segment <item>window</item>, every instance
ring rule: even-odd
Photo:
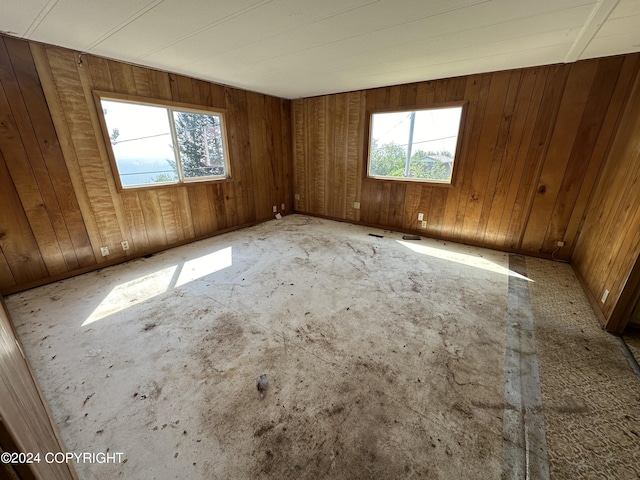
[[[211,111],[189,108],[181,104],[118,96],[113,94],[95,93],[102,113],[102,125],[106,141],[110,147],[111,161],[122,189],[222,179],[228,178],[228,160],[226,150],[223,114],[219,111]]]
[[[368,171],[369,177],[392,180],[418,181],[448,184],[452,183],[456,151],[459,143],[459,133],[464,106],[459,104],[427,109],[373,113],[371,117]]]

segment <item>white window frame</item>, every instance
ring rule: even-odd
[[[207,183],[231,180],[229,152],[226,128],[226,110],[222,109],[165,100],[107,92],[95,90],[93,94],[110,163],[117,189],[130,191],[131,190],[178,186],[194,183]],[[105,118],[103,112],[101,100],[164,108],[166,109],[168,117],[178,177],[178,181],[164,182],[158,182],[125,186],[122,183]],[[174,112],[192,113],[218,117],[220,122],[221,137],[224,160],[224,174],[195,177],[185,177],[183,171],[182,160],[180,155],[179,146],[173,115]]]
[[[456,179],[456,175],[459,168],[462,146],[462,141],[464,134],[464,126],[468,102],[466,101],[459,101],[417,106],[384,108],[372,110],[368,112],[369,119],[368,124],[368,138],[366,146],[367,157],[365,174],[366,178],[375,180],[400,182],[423,183],[435,186],[442,186],[449,187],[454,186]],[[424,178],[420,178],[401,176],[395,176],[371,175],[372,160],[373,122],[375,114],[396,113],[407,113],[442,109],[456,107],[461,108],[461,112],[457,135],[455,152],[452,160],[450,180],[443,180]]]

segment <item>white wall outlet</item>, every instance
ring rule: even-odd
[[[284,203],[282,203],[281,206],[281,211],[284,211],[286,207]]]
[[[418,221],[423,221],[424,219],[424,215],[423,213],[419,213],[418,216]]]
[[[102,248],[101,246],[101,255],[105,257],[109,255],[109,250],[107,246],[103,246]]]
[[[422,221],[421,226],[423,228],[427,228],[427,223],[426,221]]]
[[[557,244],[558,247],[563,247],[565,246],[565,242],[563,241],[558,241]]]
[[[360,209],[360,202],[354,202],[353,207],[355,209]]]
[[[121,242],[122,249],[125,251],[129,249],[129,245],[127,240]]]
[[[601,303],[605,303],[607,299],[609,294],[609,290],[605,289],[603,294],[601,298]]]
[[[300,200],[300,194],[296,193],[294,196],[295,200]]]
[[[275,213],[277,213],[278,209],[277,211],[277,207],[275,204],[272,208],[272,211]]]

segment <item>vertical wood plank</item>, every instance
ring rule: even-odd
[[[139,203],[141,208],[144,221],[145,231],[149,247],[152,250],[162,248],[168,245],[168,238],[167,229],[164,224],[164,220],[161,206],[159,198],[158,190],[143,190],[138,193]]]
[[[518,203],[516,199],[521,191],[520,187],[526,166],[527,154],[530,145],[537,116],[546,81],[548,70],[544,68],[526,69],[524,74],[517,102],[514,111],[513,125],[512,129],[514,133],[509,140],[505,153],[508,168],[511,169],[509,182],[504,182],[497,194],[501,197],[504,196],[504,207],[497,230],[493,237],[490,228],[487,243],[493,242],[497,245],[504,246],[509,238],[509,228],[512,215],[517,216],[522,215],[525,206],[523,202]]]
[[[573,212],[584,179],[592,160],[596,162],[598,171],[603,160],[601,156],[595,158],[592,156],[612,98],[616,84],[623,62],[623,57],[614,57],[598,61],[597,69],[569,157],[566,170],[562,178],[558,193],[542,245],[543,250],[554,249],[558,240],[565,240],[565,232],[571,218],[574,214],[579,218],[583,212]]]
[[[558,195],[561,183],[566,171],[572,148],[578,134],[579,122],[583,115],[597,66],[597,61],[579,62],[571,66],[565,89],[563,93],[549,147],[543,162],[536,195],[534,199],[522,242],[521,247],[528,251],[540,252],[548,227],[554,204]]]
[[[481,98],[482,75],[465,77],[465,82],[463,99],[467,101],[465,120],[464,126],[459,133],[462,137],[461,151],[457,152],[454,167],[456,171],[456,185],[448,192],[442,224],[440,230],[441,235],[447,238],[454,238],[458,235],[463,223],[462,219],[461,210],[466,207],[466,203],[462,199],[466,198],[470,182],[470,175],[465,172],[472,172],[474,156],[469,154],[470,149],[477,144],[477,137],[472,133],[478,129],[474,128],[476,124],[478,106],[484,112],[486,97],[486,90],[488,90],[488,83],[486,81],[484,93]]]
[[[52,222],[67,261],[67,268],[84,267],[96,264],[89,238],[58,139],[28,43],[12,39],[7,39],[7,46],[11,56],[14,69],[42,158],[42,164],[37,163],[38,157],[30,158],[43,193],[46,189],[49,200],[45,203],[52,217]]]
[[[232,166],[231,174],[235,181],[242,199],[238,205],[242,205],[243,223],[254,221],[258,218],[255,206],[255,195],[253,185],[253,164],[251,160],[251,155],[248,106],[245,92],[228,88],[226,95],[226,100],[229,111],[229,117],[236,119],[228,125],[231,146],[230,151]]]
[[[488,176],[487,187],[487,197],[482,209],[476,237],[476,241],[480,243],[493,243],[497,234],[504,207],[504,192],[511,179],[511,168],[514,163],[510,158],[505,158],[505,153],[508,140],[515,133],[512,129],[512,123],[516,101],[521,85],[522,71],[514,71],[510,78],[503,111],[501,115],[501,121],[495,146],[493,150],[491,168]]]
[[[0,210],[0,248],[12,274],[15,283],[21,284],[49,275],[35,239],[19,199],[18,195],[10,178],[2,152],[0,150],[0,186],[2,194],[3,206]],[[8,286],[11,282],[11,278],[3,278],[3,285]]]
[[[134,251],[143,252],[150,250],[150,246],[142,207],[140,203],[140,198],[137,192],[123,192],[122,197],[123,205],[124,209],[130,229],[131,235],[131,239],[129,240],[130,250]]]
[[[362,121],[364,117],[365,101],[363,93],[355,92],[348,94],[348,113],[347,122],[345,148],[346,174],[345,172],[346,188],[345,194],[346,198],[345,218],[351,220],[358,221],[360,209],[355,209],[354,202],[360,202],[360,189],[362,178],[361,162],[360,161],[362,149],[362,140],[364,128]],[[367,163],[365,158],[363,163]]]
[[[56,81],[50,65],[45,46],[40,44],[30,44],[30,48],[47,103],[51,114],[51,119],[57,135],[66,166],[69,172],[69,179],[76,197],[81,215],[90,243],[90,251],[78,256],[80,258],[85,257],[87,262],[83,267],[95,263],[100,251],[99,247],[101,243],[100,234],[90,201],[87,185],[83,182],[77,153],[74,146],[63,106],[61,95],[57,88]]]
[[[471,179],[468,199],[461,231],[461,238],[475,239],[478,228],[483,207],[485,201],[491,202],[491,198],[487,198],[487,187],[491,174],[493,159],[492,155],[498,141],[501,121],[511,76],[510,72],[500,72],[492,74],[482,124],[475,155],[474,167]]]
[[[147,97],[151,97],[152,95],[151,85],[149,75],[149,70],[142,67],[132,66],[135,89],[137,95]]]
[[[626,102],[628,94],[640,67],[640,54],[624,56],[624,61],[615,90],[594,149],[589,164],[589,168],[585,176],[574,210],[575,214],[571,215],[564,237],[570,247],[570,257],[575,249],[575,244],[585,219],[585,214],[593,194],[598,176],[602,170],[613,135]]]
[[[123,94],[136,95],[137,91],[133,67],[132,65],[110,60],[107,63],[114,92]],[[96,80],[93,80],[93,72],[91,72],[92,80],[92,84],[94,84]]]
[[[77,265],[72,248],[66,260],[47,207],[47,202],[54,212],[59,224],[61,216],[43,161],[20,89],[4,42],[0,42],[0,106],[0,148],[3,153],[7,169],[14,186],[48,270],[52,274],[58,274],[67,270],[67,261],[71,261],[71,266]],[[30,158],[36,165],[44,191],[44,194],[38,182],[38,175],[35,173]],[[68,242],[68,232],[59,228],[62,240]]]
[[[507,238],[507,248],[522,249],[522,241],[536,191],[543,163],[555,123],[559,106],[565,86],[569,70],[567,66],[550,66],[545,81],[544,90],[537,113],[530,143],[525,162],[526,166],[521,179],[519,188],[514,206],[517,206],[512,213]]]
[[[17,283],[15,278],[8,263],[8,261],[2,249],[2,237],[0,237],[0,292],[6,291],[10,288],[14,287]]]
[[[31,237],[39,247],[32,249],[47,268],[39,272],[16,277],[12,269],[11,249],[1,255],[7,266],[0,286],[48,279],[50,275],[71,273],[83,267],[139,255],[255,221],[272,217],[271,206],[285,204],[285,210],[291,209],[293,175],[291,105],[290,101],[213,84],[183,76],[140,67],[56,47],[8,39],[12,53],[8,56],[4,37],[0,37],[3,53],[3,94],[9,81],[11,96],[7,101],[6,139],[11,138],[11,161],[11,181],[25,197],[19,208],[30,223]],[[99,112],[93,100],[93,90],[122,93],[163,100],[174,100],[189,104],[227,108],[225,118],[231,177],[224,182],[118,191],[107,153],[99,122]],[[101,246],[109,246],[111,253],[107,259],[99,254]],[[130,248],[125,255],[120,246],[121,240],[129,240]]]

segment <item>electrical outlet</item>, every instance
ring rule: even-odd
[[[353,207],[355,209],[360,209],[360,202],[354,202]]]
[[[564,247],[565,243],[564,241],[558,241],[557,244],[558,247]]]
[[[101,255],[105,257],[109,255],[109,250],[107,246],[103,246],[102,248],[101,246]]]
[[[607,299],[609,294],[609,290],[605,289],[603,294],[601,298],[601,303],[605,303]]]
[[[419,213],[418,216],[418,221],[423,221],[424,219],[424,215],[423,213]]]
[[[277,207],[275,204],[272,208],[272,211],[275,213],[277,213],[278,209],[277,211]]]
[[[427,228],[427,223],[426,221],[422,221],[421,226],[423,228]]]
[[[127,240],[121,242],[122,249],[125,251],[129,249],[129,245]]]
[[[281,211],[284,211],[286,206],[285,205],[283,202],[281,205]]]

